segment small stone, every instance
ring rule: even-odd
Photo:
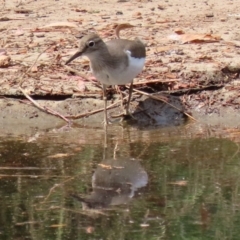
[[[104,16],[100,17],[103,19],[110,19],[110,16]]]
[[[137,19],[142,19],[142,15],[141,12],[135,12],[132,16]]]
[[[181,29],[175,29],[174,32],[180,35],[183,34],[185,34],[185,32]]]
[[[35,73],[38,72],[38,68],[36,65],[32,66],[31,71],[31,72]]]
[[[16,30],[14,34],[17,36],[23,36],[24,35],[24,31],[20,29],[18,30]]]
[[[123,15],[123,12],[122,11],[118,11],[117,10],[116,15]]]
[[[6,55],[6,50],[4,49],[0,49],[0,55]]]
[[[10,64],[11,59],[10,56],[2,55],[0,57],[0,68],[4,68],[9,66]]]
[[[137,12],[133,14],[135,15],[133,16],[141,16],[141,12]]]
[[[160,10],[164,10],[166,8],[164,6],[158,5],[157,9],[158,8]]]
[[[240,65],[238,61],[237,62],[233,62],[231,63],[227,66],[222,69],[223,72],[226,73],[240,73]]]
[[[35,35],[31,32],[30,32],[25,35],[28,37],[33,37]]]
[[[36,33],[35,36],[39,38],[45,37],[45,34],[43,33]]]
[[[214,17],[214,14],[212,13],[207,13],[206,16],[207,17],[209,18]]]

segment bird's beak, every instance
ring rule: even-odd
[[[80,57],[82,55],[82,51],[79,51],[77,52],[70,58],[65,62],[66,65],[78,57]]]

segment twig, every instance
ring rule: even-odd
[[[67,179],[62,182],[63,183],[56,184],[51,188],[50,189],[48,194],[41,203],[41,204],[45,203],[47,199],[51,196],[51,194],[54,190],[56,188],[61,186],[65,183],[75,178],[76,177],[71,177]]]
[[[196,119],[189,114],[180,109],[168,102],[163,99],[157,97],[147,93],[139,90],[133,89],[133,91],[149,97],[156,100],[163,102],[172,107],[180,112],[181,112],[191,119],[195,121],[197,121]],[[128,86],[127,88],[129,88]]]
[[[237,143],[235,143],[237,147],[237,149],[233,155],[234,156],[231,156],[230,160],[231,160],[239,153],[240,147],[239,149],[239,144]]]
[[[39,177],[45,178],[50,176],[45,174],[45,175],[28,174],[0,174],[0,178],[2,178],[7,177],[5,178],[14,177],[18,178],[21,177],[36,178],[41,178]],[[65,178],[70,176],[63,176],[55,175],[51,175],[52,178]]]
[[[98,113],[104,111],[104,108],[99,108],[101,109],[94,110],[90,112],[86,112],[81,114],[76,115],[72,116],[74,115],[68,115],[64,117],[72,119],[77,119],[92,115],[96,113]],[[115,107],[121,102],[123,101],[121,100],[118,101],[110,105],[106,108],[107,110]],[[129,97],[125,97],[124,99],[123,97],[123,100],[128,98]]]
[[[36,63],[40,56],[45,52],[53,46],[49,46],[49,47],[43,50],[38,56],[30,67],[24,72],[20,78],[19,85],[19,89],[24,95],[27,99],[29,99],[32,104],[42,111],[48,113],[52,115],[57,116],[64,120],[65,121],[69,124],[71,122],[67,119],[61,114],[53,110],[46,107],[44,107],[40,106],[37,102],[28,95],[22,87],[22,85],[24,81],[24,77],[32,68]]]
[[[20,82],[19,83],[21,89],[22,84],[24,81],[23,82],[23,77],[29,72],[36,63],[40,56],[45,52],[53,46],[49,46],[49,47],[45,49],[40,53],[39,54],[33,63],[27,70],[28,71],[24,72],[20,78]]]
[[[163,80],[157,79],[155,80],[141,81],[133,83],[133,85],[139,85],[153,83],[161,83],[174,82],[179,81],[179,79],[175,79]]]
[[[200,87],[183,89],[173,90],[161,91],[161,93],[176,94],[180,95],[181,93],[181,95],[187,93],[192,93],[200,91],[208,90],[212,90],[210,89],[214,88],[218,89],[224,87],[224,85],[222,84],[217,84],[213,85],[205,86]]]
[[[78,211],[71,209],[66,208],[62,208],[62,205],[61,208],[62,209],[65,211],[71,212],[84,215],[85,216],[91,216],[92,218],[93,214],[97,214],[105,216],[108,216],[108,214],[107,214],[100,209],[89,209]]]
[[[44,168],[38,167],[0,167],[0,170],[56,170],[56,168],[46,168],[42,167]]]
[[[63,67],[67,69],[67,70],[76,74],[77,75],[78,75],[83,78],[89,81],[93,81],[91,80],[87,77],[88,76],[83,73],[79,71],[64,64],[63,66],[62,64]]]
[[[124,24],[119,24],[115,29],[115,34],[118,39],[120,39],[120,32],[121,30],[134,27],[134,26],[128,23],[122,23]]]
[[[25,18],[11,18],[5,17],[1,17],[0,20],[0,22],[5,21],[19,20],[23,20]]]
[[[57,116],[61,118],[68,123],[70,123],[70,121],[62,115],[59,113],[53,110],[46,107],[43,107],[41,106],[33,99],[25,92],[25,90],[20,87],[19,88],[26,98],[29,99],[30,102],[40,110],[44,112],[48,113],[52,115]]]

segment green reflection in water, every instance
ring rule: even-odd
[[[76,142],[68,142],[55,141],[56,135],[29,143],[23,140],[11,139],[2,139],[0,143],[1,154],[0,159],[0,239],[143,239],[239,239],[240,232],[239,225],[240,215],[239,210],[240,194],[239,190],[240,176],[239,154],[235,143],[227,139],[212,138],[176,139],[162,140],[151,142],[137,141],[133,142],[123,141],[116,146],[116,142],[111,140],[105,154],[100,138],[99,142],[80,144]],[[140,164],[148,176],[148,185],[138,189],[133,193],[134,197],[124,204],[109,205],[104,209],[83,210],[83,204],[70,196],[73,192],[84,198],[88,198],[94,190],[92,186],[93,174],[99,166],[108,167],[106,159],[114,158],[114,154],[116,159],[141,158]],[[124,190],[120,189],[119,193]]]

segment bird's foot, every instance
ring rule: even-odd
[[[103,126],[104,125],[105,126],[113,124],[114,121],[110,118],[112,118],[112,116],[108,117],[108,116],[103,118],[105,119],[102,121]]]
[[[136,120],[136,118],[132,115],[133,114],[128,111],[126,109],[125,111],[119,114],[115,115],[111,115],[111,118],[114,118],[112,119],[117,118],[121,118],[121,120],[125,120],[132,119]]]

